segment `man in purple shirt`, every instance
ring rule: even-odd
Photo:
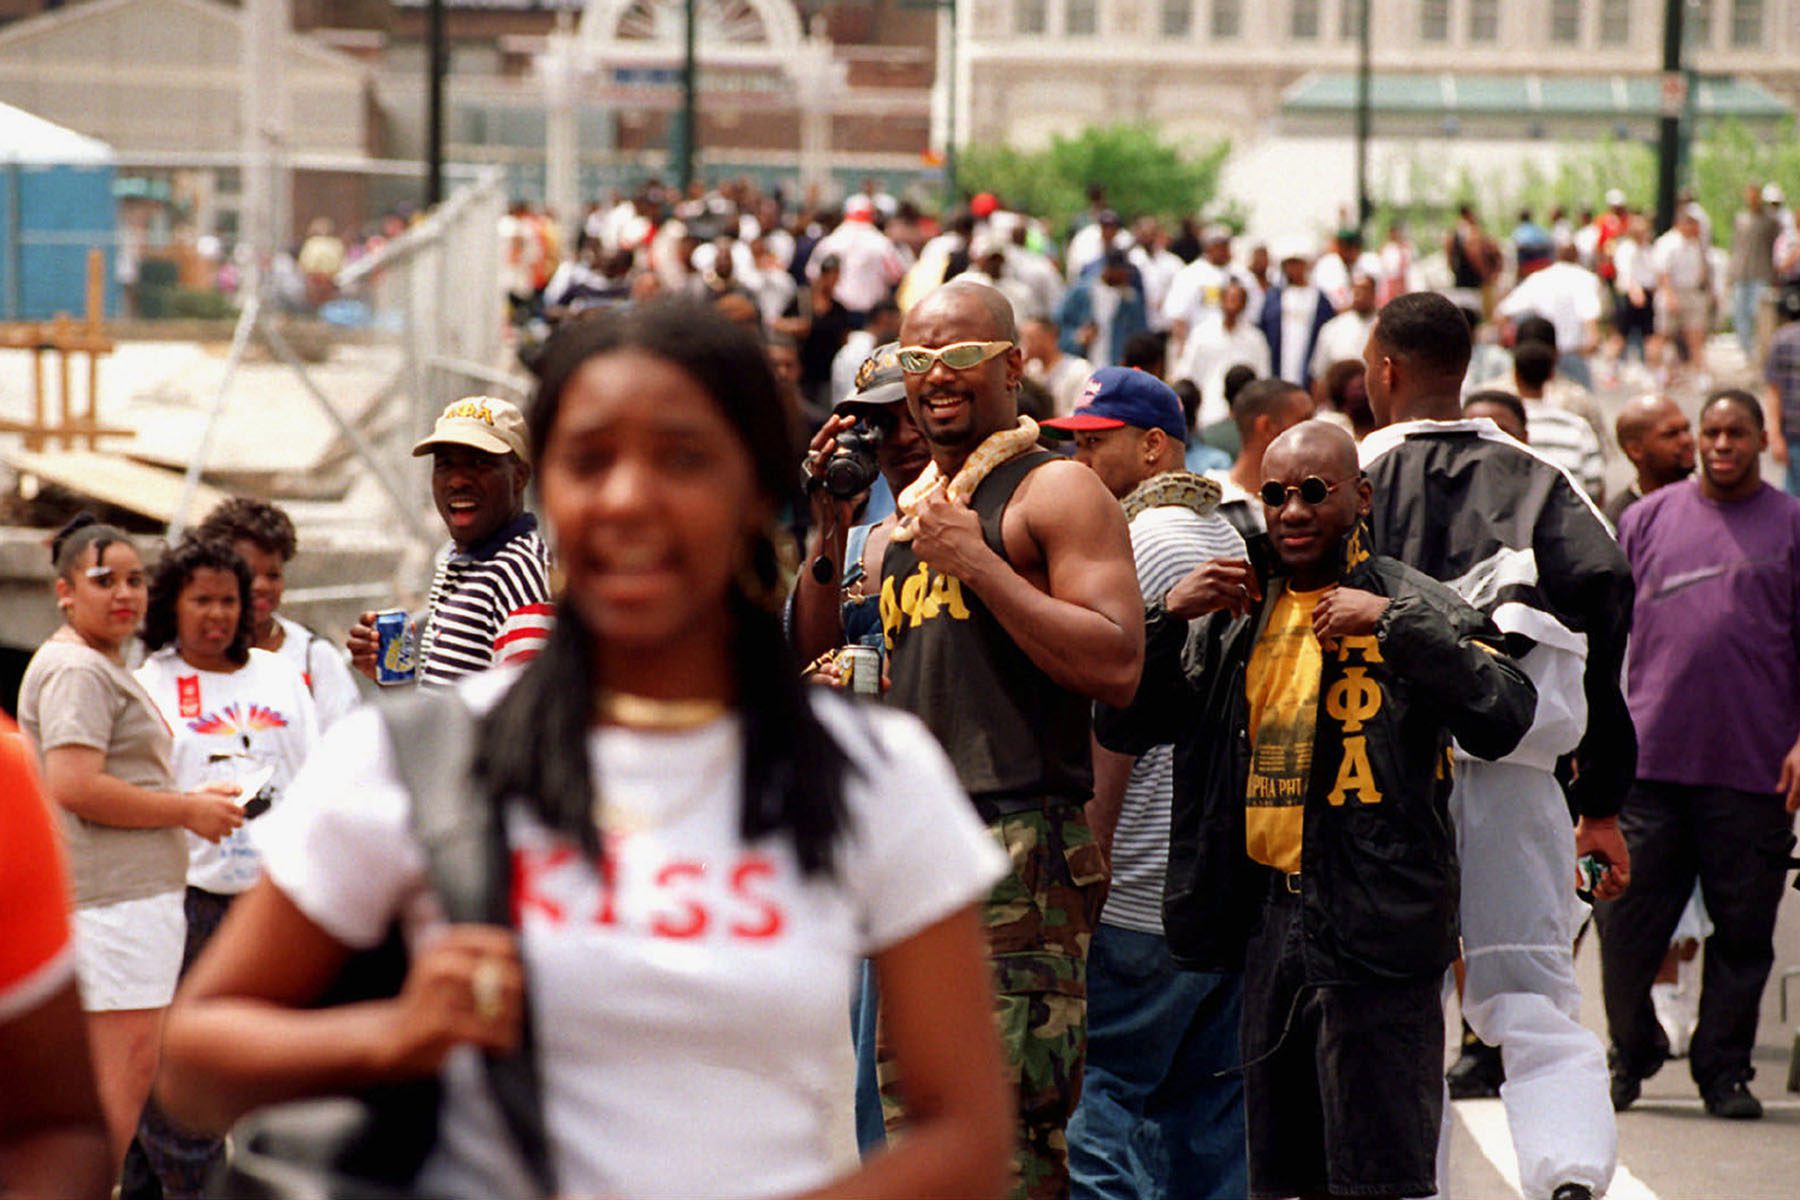
[[[1800,501],[1761,481],[1758,458],[1769,445],[1761,405],[1748,391],[1726,390],[1713,394],[1701,415],[1699,478],[1662,487],[1625,512],[1619,534],[1637,585],[1626,694],[1640,743],[1636,780],[1619,818],[1632,858],[1633,886],[1619,899],[1598,904],[1615,1110],[1627,1107],[1669,1054],[1650,999],[1650,987],[1697,878],[1716,931],[1706,940],[1699,1022],[1690,1047],[1690,1069],[1710,1115],[1742,1119],[1761,1117],[1762,1106],[1748,1090],[1760,999],[1773,963],[1773,931],[1784,879],[1778,856],[1800,797]]]

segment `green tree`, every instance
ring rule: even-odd
[[[959,183],[966,193],[993,192],[1010,206],[1039,215],[1060,231],[1086,207],[1086,190],[1090,184],[1105,185],[1111,204],[1128,219],[1144,214],[1173,219],[1200,214],[1216,206],[1219,178],[1230,149],[1229,141],[1220,141],[1196,151],[1171,142],[1151,125],[1117,124],[1088,127],[1071,136],[1056,135],[1045,149],[1025,152],[1007,145],[976,145],[963,150],[959,160]]]

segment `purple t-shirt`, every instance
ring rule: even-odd
[[[1640,744],[1637,775],[1643,779],[1763,793],[1774,793],[1782,760],[1800,733],[1800,501],[1766,484],[1749,500],[1725,504],[1705,498],[1694,480],[1661,488],[1627,510],[1620,522],[1620,541],[1630,561],[1637,590],[1628,667],[1628,701]]]

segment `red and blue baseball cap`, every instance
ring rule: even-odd
[[[1134,368],[1105,367],[1097,370],[1089,377],[1077,406],[1071,416],[1041,421],[1043,428],[1067,435],[1127,427],[1162,430],[1171,438],[1185,443],[1188,432],[1183,409],[1179,397],[1169,386],[1149,373]]]

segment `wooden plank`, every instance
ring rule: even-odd
[[[21,473],[27,473],[85,496],[144,515],[165,524],[173,519],[182,494],[183,476],[112,454],[89,450],[36,453],[20,449],[0,450],[0,459]],[[197,489],[185,522],[195,525],[228,495],[202,483]]]

